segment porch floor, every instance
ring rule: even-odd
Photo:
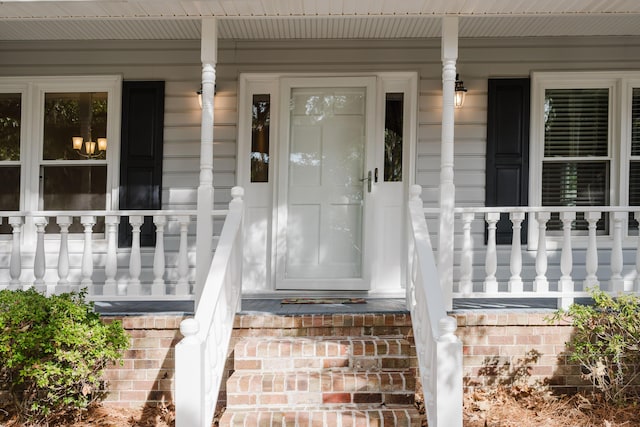
[[[253,313],[288,314],[294,315],[299,314],[365,313],[386,313],[397,312],[406,313],[405,300],[401,298],[369,298],[362,304],[282,304],[280,298],[251,299],[242,299],[242,306],[241,313],[248,314]],[[104,315],[120,316],[127,315],[156,314],[192,315],[194,311],[194,301],[96,301],[95,306],[96,311]],[[472,311],[530,311],[535,312],[556,310],[556,300],[540,298],[521,298],[517,299],[453,299],[453,313],[460,313]]]

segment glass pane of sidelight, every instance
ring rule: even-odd
[[[106,138],[107,116],[107,92],[83,93],[45,93],[43,160],[59,160],[106,159],[107,142]]]
[[[93,166],[42,166],[42,210],[104,210],[106,206],[106,185],[107,169],[106,165],[97,165]],[[70,232],[82,232],[83,228],[80,224],[79,219],[75,218],[74,223],[70,228]],[[104,220],[100,219],[94,228],[94,232],[104,232]],[[46,231],[59,232],[58,228],[55,224],[55,219],[52,220]]]
[[[270,94],[258,94],[253,96],[252,113],[251,155],[251,182],[268,182],[269,168],[269,138],[270,116]]]
[[[384,168],[384,181],[389,181],[393,182],[402,181],[402,165],[403,143],[403,111],[404,93],[387,93],[385,101],[385,145]]]
[[[20,144],[21,122],[21,94],[2,93],[0,96],[0,161],[16,161],[20,160]]]

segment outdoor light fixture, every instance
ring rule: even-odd
[[[200,88],[196,93],[198,97],[198,100],[200,108],[202,108],[202,92],[203,94],[202,86],[200,86]],[[216,85],[214,85],[214,96],[216,93]]]
[[[95,141],[84,141],[83,137],[79,136],[73,136],[72,139],[72,145],[74,150],[82,157],[89,159],[97,159],[101,157],[105,153],[107,149],[107,138],[99,138]]]
[[[463,81],[459,80],[459,74],[456,74],[455,87],[455,91],[454,104],[455,108],[462,108],[466,95],[467,89],[463,85]]]

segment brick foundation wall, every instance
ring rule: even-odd
[[[122,366],[118,365],[109,367],[106,372],[106,377],[108,381],[109,393],[106,402],[117,405],[133,407],[154,406],[168,403],[173,401],[174,386],[174,371],[175,363],[174,348],[182,337],[179,331],[179,326],[184,317],[180,316],[128,316],[124,317],[104,317],[105,321],[120,320],[130,337],[130,349],[124,353],[124,362]]]
[[[562,322],[550,324],[546,319],[552,312],[527,312],[479,313],[454,314],[458,324],[457,336],[464,342],[463,351],[464,377],[465,386],[470,387],[512,383],[517,376],[517,368],[523,368],[528,373],[527,378],[530,383],[536,381],[549,385],[559,392],[573,392],[580,388],[590,387],[590,383],[581,378],[579,366],[569,363],[565,350],[565,343],[571,338],[572,328],[568,323]]]
[[[564,343],[571,337],[572,329],[567,323],[549,324],[544,318],[551,313],[491,313],[455,313],[458,324],[457,335],[463,340],[464,374],[465,387],[471,387],[513,382],[515,368],[526,365],[530,374],[529,380],[547,383],[560,391],[568,392],[590,385],[580,377],[579,368],[568,363]],[[124,365],[110,367],[107,371],[110,393],[106,402],[117,405],[136,407],[161,404],[173,401],[174,385],[174,346],[181,338],[179,326],[183,316],[131,316],[104,318],[121,320],[131,339],[131,347],[125,354]],[[404,314],[388,315],[374,318],[370,315],[261,316],[244,316],[236,318],[236,327],[232,339],[233,343],[246,336],[267,335],[273,336],[346,334],[366,331],[370,333],[411,335],[409,316]],[[232,361],[227,361],[227,371],[232,369]]]

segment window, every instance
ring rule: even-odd
[[[20,209],[20,174],[21,170],[20,161],[21,154],[20,150],[21,134],[21,117],[22,93],[0,93],[0,182],[4,183],[0,187],[0,210],[13,211]],[[3,222],[0,225],[0,233],[5,234],[11,232],[11,228],[7,222],[7,218],[3,218]]]
[[[628,126],[631,135],[631,139],[629,173],[629,206],[640,206],[640,87],[631,87],[631,103],[630,122]]]
[[[26,79],[14,78],[0,78],[0,179],[11,184],[3,186],[0,195],[1,210],[103,210],[113,208],[111,190],[118,187],[112,165],[117,157],[119,145],[119,107],[121,87],[121,78],[108,76],[88,77],[77,76],[71,78],[35,77]],[[51,219],[47,232],[59,232],[55,219]],[[81,232],[84,228],[78,222],[70,227],[70,232]],[[99,225],[93,231],[103,232],[103,226]],[[0,232],[10,232],[6,225]],[[11,90],[16,87],[21,91]]]
[[[640,205],[640,83],[640,73],[614,72],[571,72],[567,73],[535,73],[533,77],[532,128],[532,173],[530,185],[531,206],[577,206]],[[585,234],[588,224],[581,213],[571,225],[575,232]],[[610,227],[608,214],[604,214],[597,224],[597,234],[608,235]],[[548,229],[559,231],[562,226],[557,214],[548,222]],[[637,228],[635,221],[630,221],[630,226]]]

